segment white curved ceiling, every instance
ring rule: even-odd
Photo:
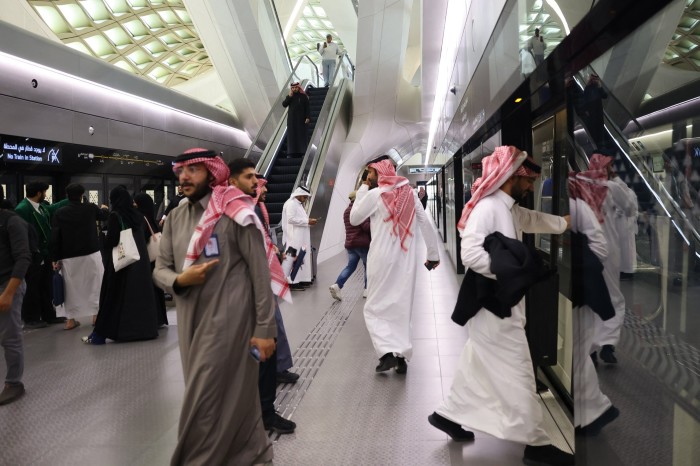
[[[150,79],[168,87],[180,84],[212,69],[212,63],[185,7],[182,0],[26,0],[48,26],[64,44],[89,55],[99,58],[130,72]]]
[[[309,0],[305,7],[294,31],[287,40],[287,46],[289,54],[294,65],[301,56],[308,55],[317,65],[322,61],[316,49],[316,45],[326,41],[327,34],[333,35],[333,41],[337,43],[342,50],[344,47],[342,41],[325,11],[318,0]]]

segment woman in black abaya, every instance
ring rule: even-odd
[[[104,344],[107,338],[118,341],[127,341],[153,339],[158,336],[158,323],[156,301],[153,289],[150,266],[144,232],[147,227],[142,214],[134,208],[131,196],[124,186],[117,186],[110,193],[111,212],[108,221],[108,227],[106,239],[106,247],[108,251],[100,299],[100,307],[93,333],[88,337],[84,337],[83,342],[91,344]],[[131,228],[140,257],[137,261],[115,273],[111,252],[119,243],[122,224],[124,229]]]
[[[134,196],[134,203],[136,208],[143,216],[147,224],[144,225],[144,236],[147,243],[151,240],[151,232],[156,233],[160,231],[158,224],[155,220],[155,207],[153,199],[146,193],[139,193]],[[156,286],[153,281],[154,294],[156,302],[158,322],[158,327],[168,325],[167,312],[166,308],[164,291]],[[155,265],[155,260],[150,262],[152,275]]]

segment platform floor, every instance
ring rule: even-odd
[[[296,434],[272,437],[277,465],[495,465],[521,465],[523,446],[478,433],[475,442],[458,444],[428,424],[427,419],[449,390],[455,367],[466,337],[465,330],[450,321],[460,279],[443,252],[442,265],[432,272],[419,269],[414,306],[414,356],[405,375],[375,373],[376,357],[363,321],[361,267],[344,287],[342,302],[335,302],[327,290],[347,260],[343,253],[319,265],[317,285],[308,290],[294,293],[294,306],[283,305],[282,311],[295,358],[294,370],[303,376],[297,385],[281,386],[277,404],[281,413],[298,423]],[[167,465],[176,443],[177,424],[184,387],[178,348],[175,313],[170,310],[171,327],[162,330],[157,341],[86,346],[79,339],[90,332],[89,317],[82,318],[83,327],[65,332],[58,325],[25,333],[26,357],[25,384],[28,392],[22,400],[0,408],[0,465]],[[551,393],[544,393],[542,400],[547,412],[547,428],[558,447],[571,451],[574,444],[572,423]]]

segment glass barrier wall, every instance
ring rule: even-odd
[[[694,13],[693,2],[674,2],[594,62],[565,79],[568,127],[572,149],[568,158],[570,167],[579,172],[599,167],[603,172],[605,196],[600,203],[605,250],[597,253],[604,266],[605,286],[615,315],[604,321],[589,310],[573,309],[578,320],[574,330],[577,337],[574,378],[579,377],[581,384],[574,384],[575,413],[578,432],[576,447],[578,465],[697,465],[700,457],[700,292],[700,196],[700,101],[697,90],[700,83],[700,68],[689,50],[683,48],[679,31],[686,31]],[[618,57],[629,57],[626,66],[619,66]]]

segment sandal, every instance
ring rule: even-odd
[[[79,321],[75,320],[73,325],[69,327],[65,327],[62,329],[67,331],[69,330],[72,330],[80,326],[81,324]]]

